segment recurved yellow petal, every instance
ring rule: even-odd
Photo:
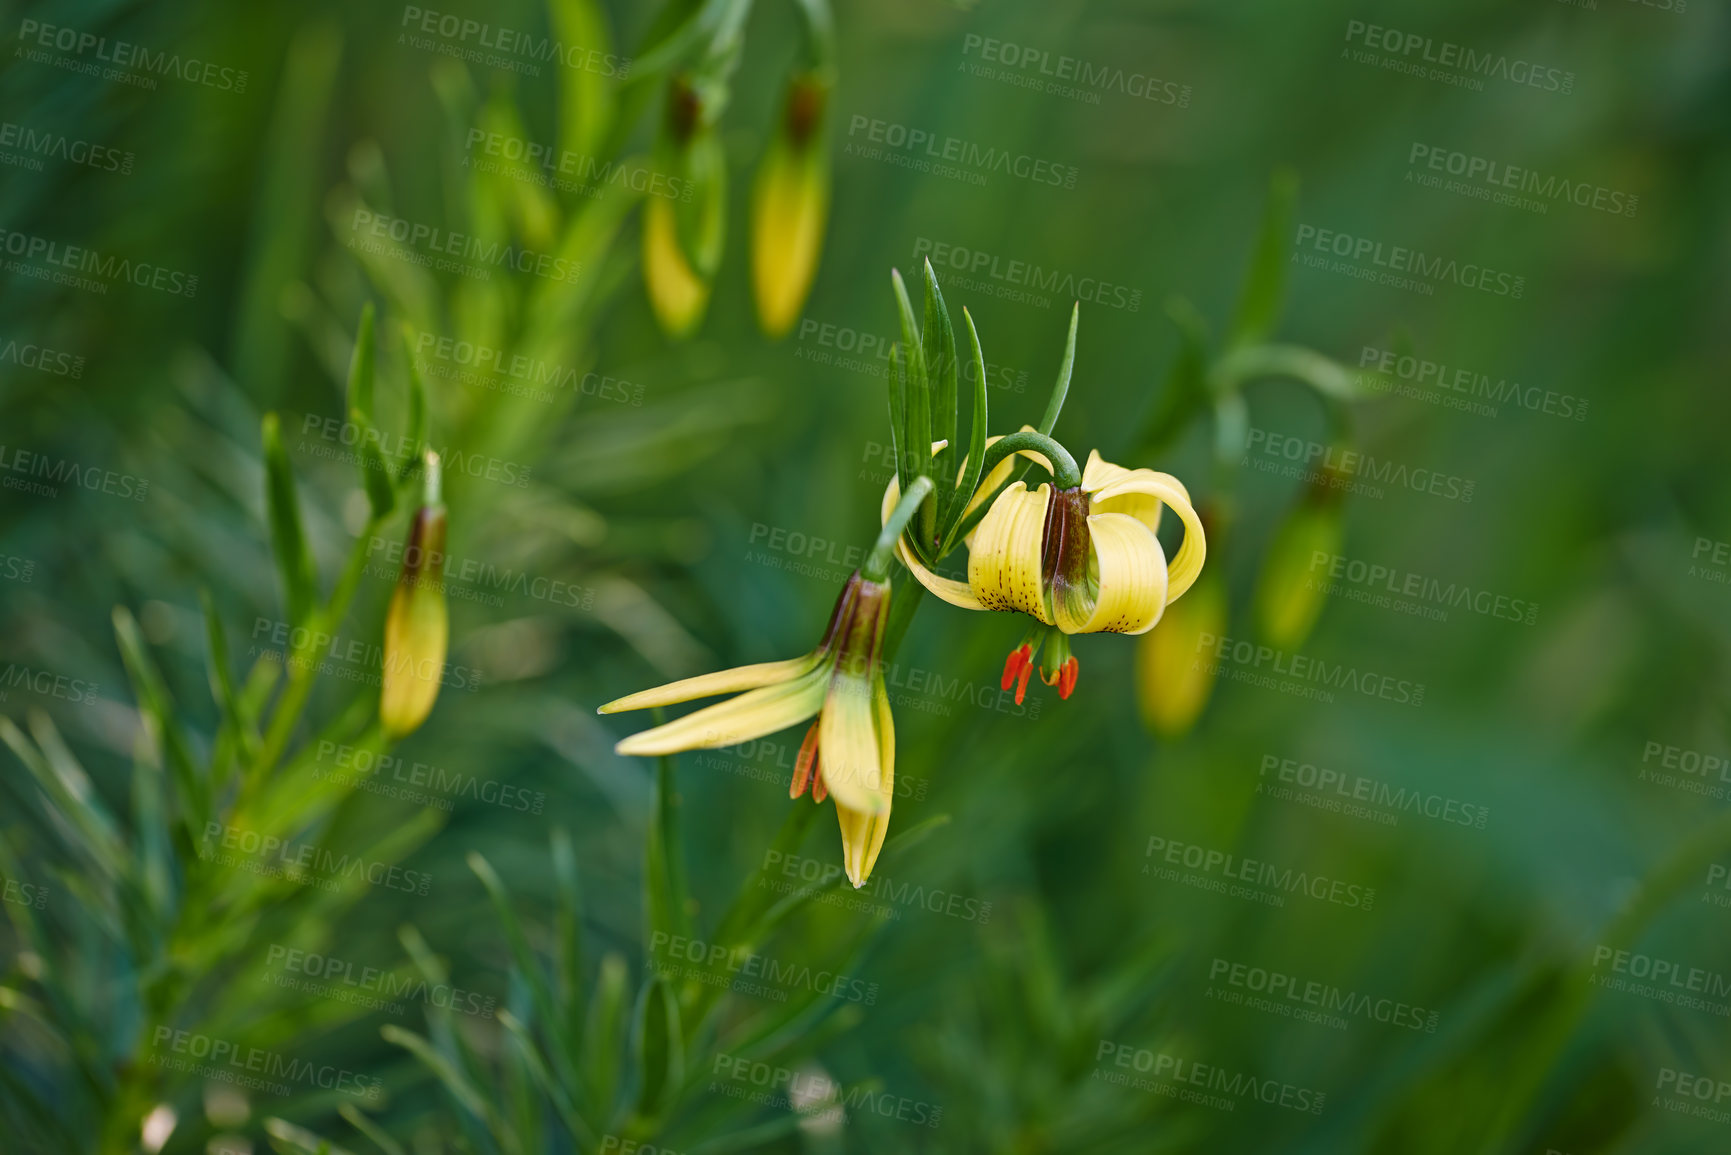
[[[871,678],[862,672],[856,676],[840,672],[831,680],[822,704],[819,739],[819,762],[826,787],[839,806],[866,815],[886,814],[890,803],[882,785],[883,757],[881,752]]]
[[[856,889],[864,885],[873,870],[885,839],[889,823],[894,782],[894,726],[887,695],[880,682],[874,693],[874,706],[878,729],[881,770],[879,782],[882,810],[876,813],[864,812],[844,806],[838,796],[837,811],[844,851],[844,865],[849,879]]]
[[[1089,515],[1088,522],[1091,544],[1091,568],[1097,573],[1098,589],[1092,612],[1085,621],[1073,628],[1067,627],[1062,614],[1058,623],[1065,633],[1092,632],[1144,633],[1155,625],[1165,608],[1168,583],[1167,569],[1163,550],[1154,534],[1141,520],[1125,514],[1108,512]]]
[[[1020,481],[1010,484],[977,526],[969,558],[969,584],[984,609],[1025,612],[1048,625],[1054,624],[1042,590],[1042,543],[1051,487],[1044,483],[1031,494]]]
[[[906,545],[904,541],[897,540],[896,551],[898,557],[922,586],[943,600],[964,609],[981,610],[985,608],[975,596],[967,583],[944,577],[928,569]],[[900,499],[899,479],[892,477],[886,489],[880,512],[880,524],[886,522]],[[946,443],[939,442],[934,445],[934,451]]]
[[[1139,501],[1151,498],[1172,507],[1185,527],[1182,543],[1169,565],[1167,603],[1175,601],[1188,590],[1202,570],[1206,555],[1205,535],[1199,518],[1182,483],[1168,474],[1147,470],[1125,470],[1123,476],[1114,479],[1092,497],[1092,507],[1097,510],[1128,513],[1138,517],[1138,507],[1123,508],[1120,503],[1127,499]]]
[[[660,755],[686,750],[725,747],[773,733],[808,719],[822,707],[831,666],[826,662],[793,679],[755,689],[723,702],[708,706],[674,721],[624,739],[615,746],[616,752],[626,755]]]
[[[815,653],[800,658],[741,666],[684,679],[622,697],[599,707],[597,713],[608,714],[679,703],[720,694],[749,690],[793,679],[809,671],[819,659]]]

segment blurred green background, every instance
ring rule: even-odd
[[[842,4],[828,123],[834,191],[816,283],[789,337],[758,333],[748,266],[751,182],[803,49],[797,4],[756,4],[716,132],[728,167],[727,240],[705,319],[687,341],[662,336],[643,293],[637,197],[561,194],[472,167],[471,127],[648,164],[662,124],[667,29],[729,7],[504,3],[438,11],[591,46],[633,68],[466,64],[415,41],[413,5],[88,3],[7,6],[0,100],[7,128],[126,154],[125,170],[0,139],[1,338],[82,361],[0,354],[0,707],[47,757],[53,732],[123,844],[159,866],[150,921],[21,755],[5,754],[2,1108],[8,1150],[349,1151],[889,1151],[1696,1152],[1731,1149],[1731,899],[1729,374],[1731,370],[1731,17],[1720,3],[1350,4]],[[596,718],[599,702],[678,676],[806,652],[875,521],[887,477],[884,354],[897,326],[888,273],[926,257],[984,344],[995,433],[1038,420],[1062,351],[1071,299],[1083,295],[1074,379],[1056,435],[1076,453],[1175,473],[1213,517],[1209,565],[1231,608],[1210,633],[1258,643],[1257,584],[1318,585],[1314,553],[1270,577],[1274,542],[1306,488],[1273,466],[1335,445],[1398,471],[1338,504],[1340,574],[1294,654],[1424,687],[1421,705],[1336,689],[1330,702],[1256,683],[1257,659],[1230,661],[1195,725],[1149,730],[1148,640],[1084,636],[1077,694],[1008,702],[996,677],[1025,624],[926,601],[891,672],[900,780],[891,845],[857,904],[831,886],[753,942],[769,978],[684,959],[670,936],[709,943],[731,898],[840,860],[828,810],[763,875],[800,734],[677,759],[674,851],[653,764],[610,752],[632,719]],[[138,775],[162,772],[163,726],[137,707],[110,616],[133,615],[196,761],[221,744],[198,591],[209,589],[239,679],[285,615],[267,527],[258,420],[279,411],[315,566],[329,591],[356,539],[379,538],[338,635],[376,644],[405,520],[375,526],[339,435],[351,347],[363,304],[378,308],[381,427],[402,429],[410,344],[420,342],[434,446],[446,450],[451,556],[525,580],[448,576],[452,664],[480,673],[392,753],[478,784],[420,799],[331,789],[285,833],[430,876],[426,894],[373,885],[322,900],[307,887],[263,890],[192,938],[168,937],[201,862],[186,838],[162,834]],[[1186,331],[1226,347],[1274,184],[1297,189],[1274,234],[1285,305],[1269,337],[1338,362],[1358,399],[1325,403],[1289,378],[1249,384],[1244,428],[1173,402]],[[359,204],[371,212],[580,259],[580,281],[450,276],[356,249]],[[353,1004],[284,962],[291,948],[406,975],[436,971],[575,1049],[541,1074],[497,1020],[407,999],[402,1014]],[[380,1081],[370,1097],[316,1085],[248,1091],[163,1066],[162,1025]],[[356,669],[312,679],[296,774],[328,773],[371,704]],[[191,295],[111,281],[104,292],[44,282],[35,239],[195,274]],[[516,351],[573,372],[550,402],[447,375],[438,337]],[[669,1064],[655,971],[684,966],[735,988]],[[158,75],[155,88],[76,71],[120,41],[246,73],[244,86]],[[1220,891],[1227,854],[1374,892],[1374,902]],[[1056,184],[977,164],[923,171],[893,128],[1075,170]],[[1364,279],[1397,247],[1522,279],[1518,295],[1415,274],[1419,288]],[[1352,563],[1491,596],[1418,613],[1379,603]],[[15,486],[36,460],[147,481],[141,501],[67,482],[54,497]],[[1487,180],[1448,171],[1475,158],[1588,190],[1497,204]],[[1450,46],[1504,61],[1476,87],[1403,71]],[[684,859],[690,902],[656,917],[654,865]],[[523,937],[515,944],[467,857],[489,862]],[[105,39],[105,49],[43,47],[41,24]],[[555,1089],[576,1082],[590,1134],[573,1136]],[[1054,291],[1015,285],[1014,261],[1071,278]],[[583,943],[551,995],[526,976]],[[1353,270],[1324,231],[1366,241]],[[430,1062],[380,1031],[425,1034]]]

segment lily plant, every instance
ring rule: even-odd
[[[803,657],[718,671],[622,697],[599,707],[603,714],[671,705],[723,694],[737,695],[618,742],[620,754],[653,756],[740,744],[810,720],[790,784],[790,797],[835,798],[847,876],[857,889],[867,881],[887,833],[894,783],[894,725],[883,675],[925,590],[963,609],[1020,613],[1032,619],[1028,632],[1006,661],[1000,684],[1021,702],[1037,661],[1043,681],[1068,699],[1080,672],[1069,638],[1087,632],[1146,633],[1197,579],[1206,559],[1205,532],[1185,486],[1171,474],[1116,465],[1092,452],[1084,469],[1052,433],[1069,390],[1080,314],[1075,307],[1055,386],[1039,426],[989,437],[987,379],[981,342],[970,314],[962,309],[973,367],[972,415],[965,452],[957,453],[959,373],[956,333],[929,260],[924,267],[924,325],[917,322],[902,277],[891,271],[902,336],[892,358],[888,409],[897,468],[881,503],[881,532],[860,568],[846,579],[817,646]],[[1157,535],[1167,506],[1182,525],[1182,539],[1170,561]],[[938,568],[957,549],[967,550],[967,581],[941,576]],[[914,579],[900,583],[891,609],[897,566]]]

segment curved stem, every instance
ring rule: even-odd
[[[1074,459],[1062,445],[1048,436],[1030,431],[1022,431],[1006,435],[988,447],[983,459],[983,474],[989,474],[993,467],[1012,453],[1030,449],[1045,456],[1052,466],[1054,485],[1060,489],[1073,489],[1081,484],[1081,473]]]
[[[896,544],[906,527],[934,487],[929,477],[922,475],[914,480],[884,524],[875,544],[861,567],[861,576],[867,580],[881,583],[887,579]]]

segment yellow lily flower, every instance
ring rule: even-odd
[[[1053,658],[1042,664],[1043,679],[1067,698],[1075,683],[1077,664],[1068,651],[1068,635],[1093,632],[1146,633],[1159,621],[1165,608],[1192,587],[1207,557],[1204,531],[1185,487],[1174,476],[1146,469],[1128,469],[1108,462],[1091,452],[1078,486],[1060,490],[1045,482],[1032,492],[1019,480],[1001,492],[966,541],[970,553],[966,583],[932,573],[904,543],[897,554],[920,584],[943,600],[966,609],[1023,612],[1050,629],[1031,636],[1011,654],[1004,673],[1004,689],[1017,682],[1019,702],[1042,635],[1056,633]],[[1176,510],[1184,526],[1183,542],[1169,563],[1156,535],[1164,506]],[[1013,455],[1003,460],[983,479],[969,507],[974,508],[1006,480],[1016,463]],[[898,485],[893,478],[885,496],[885,517],[898,499]],[[1018,452],[1050,468],[1042,454],[1024,449]]]
[[[811,783],[815,802],[834,795],[842,839],[847,876],[856,888],[864,884],[875,865],[887,831],[894,785],[894,728],[882,670],[882,636],[890,601],[890,583],[867,580],[856,571],[846,582],[818,647],[802,658],[743,666],[678,681],[612,701],[598,708],[602,714],[667,705],[737,691],[737,696],[620,741],[615,748],[619,754],[649,756],[735,745],[784,729],[817,715],[801,747],[789,796],[798,798]]]

